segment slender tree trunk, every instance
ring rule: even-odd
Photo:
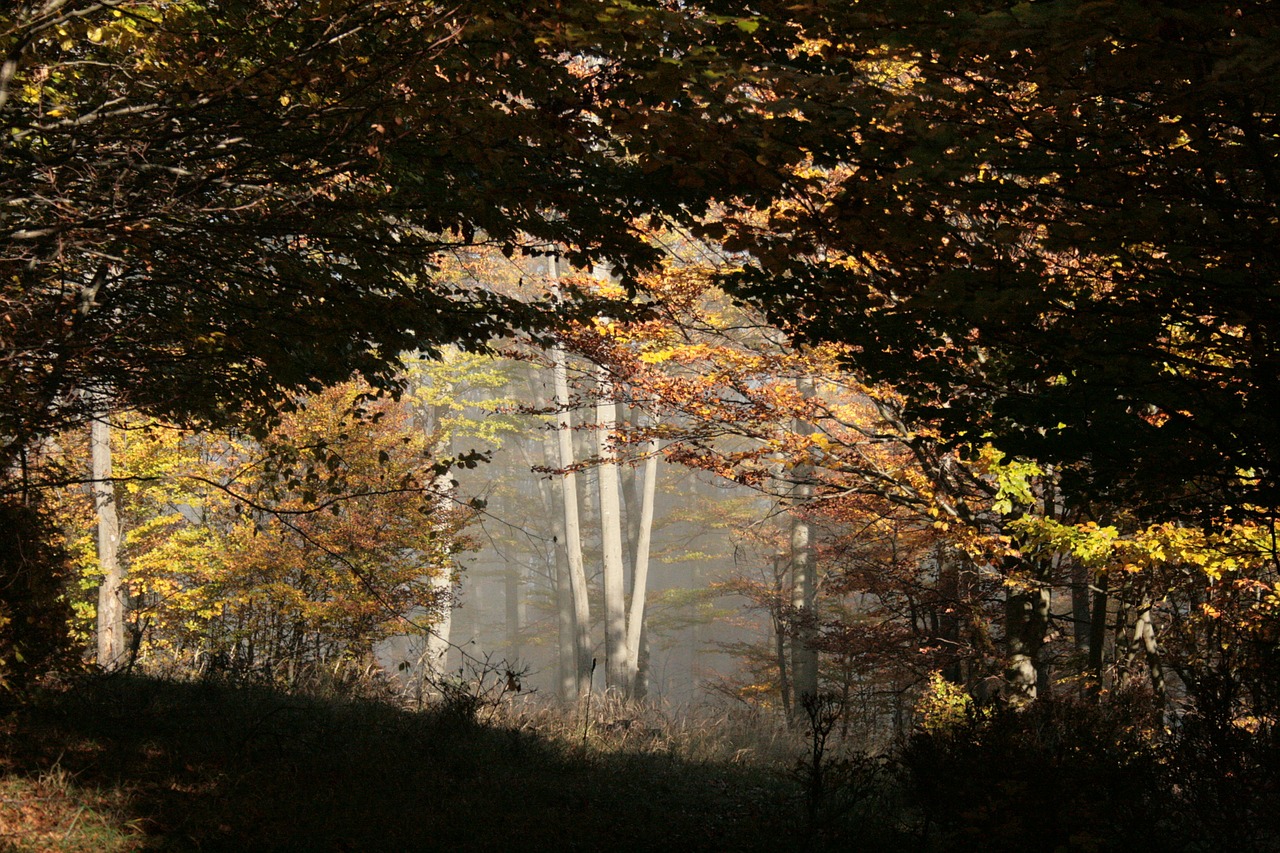
[[[800,705],[806,697],[816,696],[818,692],[818,653],[815,646],[817,579],[812,550],[812,527],[802,513],[814,492],[811,483],[812,465],[805,460],[794,466],[793,509],[791,527],[792,606],[795,622],[795,628],[792,645],[792,678],[796,706]],[[813,378],[804,375],[797,380],[797,388],[805,399],[813,398],[815,392]],[[808,423],[798,419],[795,424],[795,432],[807,435],[813,431]]]
[[[570,587],[570,578],[561,529],[554,544],[555,556],[555,585],[557,616],[558,660],[558,694],[561,701],[567,703],[572,702],[578,696],[578,665],[573,596]]]
[[[522,629],[525,622],[523,596],[524,578],[524,567],[518,555],[512,554],[503,561],[502,581],[505,624],[505,658],[509,666],[514,669],[519,669],[519,661],[523,654],[522,643]],[[505,515],[511,515],[508,508]]]
[[[1135,643],[1140,644],[1143,650],[1149,673],[1158,722],[1162,727],[1167,706],[1167,690],[1163,670],[1163,666],[1156,639],[1152,615],[1153,602],[1149,598],[1143,598],[1135,624],[1134,635]]]
[[[522,655],[521,633],[522,627],[521,567],[518,561],[512,561],[506,567],[503,578],[506,627],[507,661],[512,667],[516,667]]]
[[[775,643],[775,652],[781,698],[785,719],[788,725],[792,725],[794,721],[793,690],[788,666],[786,621],[783,614],[784,606],[784,579],[786,574],[784,554],[776,554],[774,558],[774,600],[770,609]]]
[[[646,598],[657,479],[659,468],[659,445],[656,436],[648,442],[644,471],[644,478],[634,556],[632,586],[629,617],[627,623],[626,650],[629,669],[628,675],[629,693],[640,699],[640,685],[641,643],[645,628]]]
[[[635,561],[640,534],[640,519],[642,508],[643,471],[638,469],[635,465],[620,466],[620,478],[624,523],[624,552],[629,590],[634,586]],[[639,408],[625,406],[625,410],[620,409],[621,417],[627,421],[630,429],[635,430],[643,427],[642,415]]]
[[[617,408],[614,386],[605,369],[601,368],[598,375],[597,432],[599,490],[599,502],[601,519],[605,630],[606,686],[629,694],[632,670],[628,658],[627,629],[623,557],[621,503],[618,466],[612,440],[617,427]]]
[[[577,697],[577,657],[575,645],[574,612],[565,545],[564,514],[556,511],[549,481],[540,477],[537,482],[545,513],[551,521],[553,538],[548,574],[554,586],[557,619],[558,651],[557,659],[558,695],[562,702],[570,702]],[[546,467],[555,467],[556,448],[554,435],[549,430],[543,432],[543,454]],[[535,385],[531,374],[530,383],[536,406],[544,410],[548,404],[545,395]]]
[[[944,666],[942,672],[945,678],[956,685],[965,682],[959,655],[955,652],[959,649],[960,631],[960,568],[959,557],[941,544],[937,548],[935,557],[938,568],[937,598],[936,605],[938,613],[938,636],[950,644],[952,655],[951,661]]]
[[[430,614],[434,619],[429,626],[420,667],[422,679],[425,683],[439,685],[446,672],[448,652],[453,644],[452,635],[454,627],[455,579],[449,567],[436,567],[436,571],[429,576],[429,583],[440,605],[437,612]],[[433,442],[432,453],[438,459],[442,453],[450,456],[455,451],[453,434],[443,432],[442,425],[447,414],[447,407],[442,403],[427,408],[422,428],[427,440]],[[447,509],[456,499],[457,483],[447,471],[436,477],[431,486],[437,508]]]
[[[1107,621],[1109,606],[1109,597],[1107,591],[1107,576],[1103,574],[1096,579],[1096,587],[1092,593],[1092,607],[1089,636],[1089,670],[1092,680],[1089,690],[1094,697],[1100,697],[1104,686],[1104,659],[1107,629]]]
[[[95,414],[91,428],[91,454],[94,503],[97,515],[96,536],[99,565],[103,575],[99,589],[97,619],[97,661],[104,670],[114,670],[125,663],[128,651],[125,629],[126,598],[123,570],[119,560],[119,548],[121,533],[112,479],[111,431],[106,407]]]
[[[1090,648],[1093,627],[1091,616],[1092,595],[1090,585],[1092,572],[1078,560],[1072,560],[1070,567],[1071,585],[1072,638],[1074,643],[1076,664],[1079,668],[1079,674],[1086,677],[1078,679],[1082,696],[1089,696]]]
[[[556,406],[559,421],[557,431],[560,467],[564,472],[562,479],[562,503],[564,522],[564,541],[574,619],[574,643],[576,654],[576,691],[579,698],[590,692],[592,665],[590,633],[590,609],[584,561],[582,553],[582,542],[573,442],[567,370],[567,358],[563,346],[555,345],[552,350]],[[552,255],[548,259],[550,276],[555,294],[559,298],[557,260]]]
[[[1127,683],[1133,659],[1131,648],[1131,636],[1128,628],[1130,607],[1128,595],[1130,591],[1128,583],[1122,583],[1114,593],[1115,605],[1112,613],[1114,646],[1115,668],[1114,685],[1118,688]]]
[[[1071,569],[1071,596],[1073,627],[1073,639],[1077,653],[1082,656],[1087,655],[1089,650],[1092,632],[1091,603],[1092,596],[1090,585],[1092,573],[1089,568],[1078,561],[1073,561]]]
[[[635,684],[633,699],[644,700],[649,696],[650,690],[651,662],[652,658],[651,654],[650,637],[647,624],[642,626],[641,638],[636,669]]]

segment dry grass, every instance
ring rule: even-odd
[[[31,778],[9,772],[0,777],[0,851],[66,851],[70,853],[117,853],[140,849],[141,834],[129,824],[122,808],[125,798],[121,790],[103,792],[78,786],[72,774],[55,761],[53,765]]]
[[[736,765],[760,770],[788,768],[805,749],[804,733],[786,727],[780,717],[747,707],[710,704],[674,706],[664,703],[628,701],[617,695],[593,696],[589,709],[584,702],[571,709],[533,697],[506,697],[494,717],[495,723],[537,735],[567,746],[576,746],[601,754],[645,754],[662,755],[693,764]]]

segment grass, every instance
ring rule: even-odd
[[[875,851],[1067,853],[1208,851],[1275,853],[1280,847],[1273,793],[1280,789],[1280,740],[1271,733],[1217,732],[1236,737],[1216,746],[1188,726],[1177,741],[1154,742],[1133,724],[1142,714],[1120,700],[1102,706],[1066,701],[954,720],[951,728],[933,735],[922,729],[887,756],[866,756],[838,742],[815,763],[811,739],[744,709],[695,712],[596,700],[590,719],[525,700],[472,704],[461,700],[414,712],[385,701],[300,695],[221,683],[116,677],[87,678],[42,691],[0,713],[0,851],[543,851]]]
[[[600,702],[589,723],[533,704],[504,706],[484,725],[441,711],[410,712],[379,701],[311,698],[219,683],[184,683],[119,677],[90,679],[40,693],[8,713],[0,727],[0,849],[53,851],[276,850],[356,851],[435,850],[793,850],[801,833],[798,787],[786,772],[800,752],[795,735],[745,717],[693,715]]]

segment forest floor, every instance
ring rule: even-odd
[[[595,715],[587,732],[562,713],[511,710],[479,721],[441,709],[416,712],[378,701],[316,698],[222,683],[178,682],[116,676],[85,679],[38,693],[3,716],[0,726],[0,851],[236,850],[241,851],[761,850],[800,849],[812,834],[806,826],[803,787],[795,770],[797,740],[748,734],[734,743],[722,723],[714,733],[683,723],[657,727],[620,707]]]

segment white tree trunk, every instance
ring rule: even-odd
[[[557,511],[549,482],[546,478],[539,478],[537,484],[544,511],[551,520],[553,535],[553,546],[549,555],[548,575],[554,582],[557,623],[557,686],[558,697],[563,702],[570,702],[577,697],[577,660],[574,636],[575,620],[565,546],[564,515]],[[544,431],[542,443],[544,465],[549,468],[556,467],[556,441],[550,431]],[[538,409],[547,409],[547,399],[545,394],[531,372],[529,376],[531,395]]]
[[[564,472],[562,479],[562,500],[566,557],[574,616],[577,692],[579,697],[590,693],[592,666],[590,632],[590,610],[582,544],[576,475],[573,468],[575,463],[572,433],[572,420],[569,410],[570,400],[567,373],[567,359],[563,346],[556,345],[552,349],[556,409],[558,413],[557,431],[560,467]],[[559,296],[557,261],[552,255],[549,259],[549,270],[554,293]]]
[[[95,413],[91,428],[91,454],[93,499],[97,516],[96,533],[98,560],[103,576],[99,589],[97,617],[97,658],[99,666],[106,670],[114,670],[125,663],[128,652],[125,630],[126,595],[123,582],[124,574],[118,556],[121,533],[112,479],[111,433],[107,410]]]
[[[613,383],[606,370],[602,367],[599,373],[597,411],[598,430],[597,435],[600,463],[598,467],[601,523],[605,622],[606,686],[629,694],[632,670],[628,659],[621,502],[618,467],[612,439],[617,427],[617,405]]]
[[[816,696],[818,689],[818,653],[813,643],[815,637],[817,580],[812,551],[812,534],[810,525],[800,512],[793,512],[791,538],[792,584],[792,606],[796,622],[796,628],[792,643],[792,684],[797,707],[808,697]],[[812,485],[808,482],[812,473],[812,464],[802,460],[793,469],[795,484],[792,491],[794,509],[802,511],[813,495]],[[797,381],[797,388],[805,399],[813,398],[815,391],[812,376],[802,376]],[[795,424],[796,433],[807,434],[812,433],[812,426],[798,419]]]
[[[647,591],[647,578],[650,560],[650,548],[654,514],[659,453],[659,445],[656,437],[649,440],[644,470],[644,478],[639,521],[633,566],[633,578],[627,630],[626,648],[628,667],[627,683],[630,695],[637,695],[641,692],[638,685],[641,643],[645,625],[645,610]]]
[[[441,596],[442,604],[439,612],[427,635],[422,661],[422,674],[427,683],[438,683],[445,673],[451,638],[453,599],[453,586],[451,572],[444,570],[430,577],[431,587]]]

